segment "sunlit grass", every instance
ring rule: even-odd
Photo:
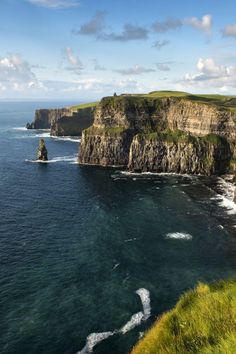
[[[235,354],[236,350],[236,279],[229,281],[221,281],[210,285],[199,283],[195,289],[184,294],[173,309],[162,316],[147,333],[144,337],[133,350],[131,354],[173,354],[177,353],[182,354],[192,353],[207,354]]]

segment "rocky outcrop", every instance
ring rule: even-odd
[[[38,160],[43,161],[48,161],[48,153],[46,148],[44,139],[40,139],[39,144],[39,146],[37,152],[37,156]]]
[[[79,136],[82,134],[82,130],[88,128],[93,124],[94,118],[94,107],[88,107],[75,110],[70,108],[54,109],[44,109],[36,110],[35,115],[35,120],[31,123],[27,123],[26,128],[29,129],[50,129],[50,134],[57,136]]]
[[[95,112],[95,117],[93,126],[83,132],[79,156],[79,162],[83,164],[93,164],[105,166],[125,166],[132,171],[146,171],[207,174],[220,174],[230,170],[236,155],[235,141],[236,137],[236,114],[229,110],[220,108],[208,102],[198,102],[185,98],[174,97],[170,98],[148,98],[136,96],[120,96],[118,97],[109,97],[102,99]]]

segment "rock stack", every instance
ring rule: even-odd
[[[48,159],[48,153],[46,148],[44,139],[40,139],[39,144],[39,145],[37,153],[38,160],[43,161],[47,161]]]

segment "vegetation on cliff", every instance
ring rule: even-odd
[[[178,353],[185,354],[189,353],[208,354],[234,354],[236,346],[236,279],[209,284],[199,283],[195,289],[184,294],[172,310],[162,315],[133,350],[131,354],[171,354]]]
[[[91,103],[86,103],[72,106],[69,108],[73,111],[76,111],[87,108],[95,108],[97,106],[98,102],[89,102]]]

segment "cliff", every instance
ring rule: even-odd
[[[152,327],[139,342],[132,351],[131,354],[178,353],[184,354],[191,353],[208,354],[219,353],[227,353],[231,354],[235,353],[236,343],[236,279],[209,284],[199,283],[196,288],[182,295],[175,307],[161,316]]]
[[[26,127],[29,129],[51,129],[51,135],[62,136],[81,136],[82,130],[89,127],[93,124],[94,118],[94,110],[95,102],[90,104],[82,105],[59,109],[40,109],[35,111],[35,117],[33,123],[27,123]]]
[[[94,120],[93,114],[94,110],[94,109],[89,107],[87,108],[81,109],[74,112],[73,111],[68,114],[60,116],[55,120],[51,122],[51,135],[62,136],[79,136],[82,134],[82,130],[86,129],[92,125]]]
[[[67,108],[64,108],[60,109],[40,109],[35,111],[35,117],[33,122],[32,123],[28,123],[26,127],[29,129],[50,129],[52,124],[56,121],[62,116],[71,115],[71,111]]]
[[[79,162],[83,164],[93,164],[105,166],[115,166],[126,167],[131,171],[146,171],[206,174],[219,174],[235,169],[235,156],[236,124],[235,101],[232,97],[220,96],[196,96],[183,93],[155,92],[147,95],[124,95],[117,97],[109,97],[103,98],[96,108],[93,126],[83,132],[79,156]]]

